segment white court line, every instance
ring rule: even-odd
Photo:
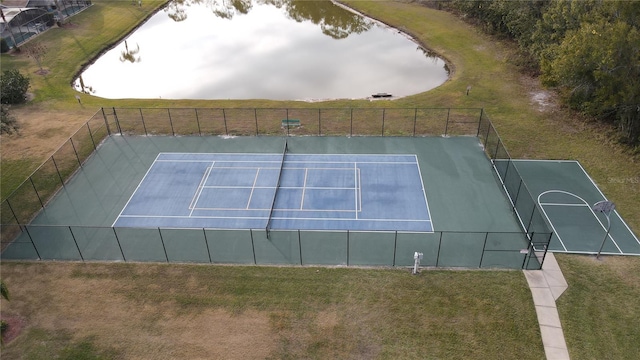
[[[354,190],[356,195],[355,204],[356,219],[358,219],[358,212],[362,212],[362,191],[361,170],[354,161],[341,161],[331,160],[327,161],[301,160],[290,159],[285,166],[286,170],[305,170],[305,183],[302,188],[298,187],[281,187],[285,189],[303,189],[303,194],[308,190]],[[216,160],[209,159],[205,160],[163,159],[158,159],[161,154],[179,154],[184,155],[190,153],[159,153],[154,162],[177,162],[212,163],[212,167],[208,167],[195,195],[192,199],[191,212],[189,216],[141,216],[131,215],[122,217],[139,218],[192,218],[215,219],[264,219],[268,217],[208,216],[193,216],[194,210],[210,210],[206,208],[198,208],[197,204],[204,188],[226,188],[230,189],[237,188],[250,188],[237,186],[230,187],[218,186],[205,186],[214,167],[218,169],[251,169],[259,171],[261,169],[279,169],[279,167],[257,166],[223,166],[227,163],[253,163],[280,164],[280,161],[263,159],[241,160],[232,159]],[[334,187],[308,187],[306,183],[309,170],[317,170],[324,171],[328,170],[353,171],[356,177],[354,181],[355,187],[338,188]],[[417,156],[413,155],[414,161],[366,161],[366,159],[358,163],[371,164],[414,165],[418,167],[420,177],[422,182]],[[349,219],[337,218],[303,218],[275,217],[275,219],[284,220],[288,219],[310,221],[353,221],[353,217]],[[432,220],[381,219],[359,219],[364,221],[385,222],[420,222],[432,223]],[[349,167],[294,167],[298,164],[353,164],[353,170]],[[302,204],[300,209],[276,209],[280,211],[298,211],[323,213],[328,212],[354,212],[354,210],[326,210],[302,209]],[[354,155],[364,157],[371,156],[405,158],[412,155],[374,154],[356,154]],[[323,156],[346,157],[353,157],[353,154],[322,154]],[[256,153],[252,156],[269,158],[277,154]],[[250,153],[219,153],[224,156],[233,155],[246,156]],[[255,187],[257,177],[256,173],[250,199],[255,188],[273,188],[275,187]],[[246,208],[237,210],[248,211],[264,211],[269,209],[250,209]],[[223,208],[210,208],[212,210],[232,211],[236,209]],[[429,213],[424,186],[422,184],[422,189]],[[310,154],[299,154],[300,157],[306,157]],[[191,153],[200,156],[206,153]],[[294,158],[297,154],[288,154]],[[138,184],[139,188],[143,181]]]
[[[194,194],[195,200],[192,198],[193,207],[191,207],[191,210],[189,215],[191,216],[195,208],[204,188],[204,186],[201,188],[197,189],[196,194]],[[203,178],[201,181],[202,184],[206,184],[206,182],[208,179],[212,170],[213,166],[216,162],[213,162],[210,167],[208,167],[203,176]]]
[[[270,218],[265,216],[261,217],[243,216],[244,217],[234,216],[196,216],[174,215],[175,216],[167,215],[124,215],[123,218],[150,218],[159,219],[163,218],[176,219],[255,219],[264,220]],[[351,218],[302,218],[280,217],[271,216],[271,219],[282,220],[299,220],[320,221],[324,221],[328,220],[333,221],[355,221]],[[431,220],[405,219],[360,219],[361,221],[384,222],[404,222],[431,223]]]
[[[540,203],[540,205],[551,206],[555,206],[580,207],[587,207],[590,205],[586,204],[577,204],[559,203]]]
[[[604,231],[606,232],[607,229],[597,216],[590,205],[581,197],[573,193],[561,190],[548,190],[541,193],[538,197],[538,204],[541,205],[540,199],[544,195],[551,193],[560,193],[575,197],[583,202],[589,209]],[[559,234],[556,229],[543,206],[540,206],[543,212],[549,223],[552,227],[556,236],[559,240],[565,251],[567,251],[567,249]],[[612,234],[608,233],[607,236],[613,243],[620,253],[623,254],[624,252],[622,251],[613,237]],[[566,204],[569,205],[574,205],[572,204]]]
[[[355,207],[355,212],[354,210],[355,215],[355,219],[358,220],[358,173],[357,162],[353,162],[354,168],[354,173],[355,191],[354,195]]]
[[[539,160],[517,159],[513,159],[510,161],[517,162],[537,162],[560,163],[573,163],[577,164],[584,174],[601,196],[603,200],[607,201],[608,200],[599,188],[596,183],[590,175],[587,172],[584,168],[579,161],[573,160]],[[614,209],[613,213],[617,216],[618,220],[622,223],[634,240],[640,245],[640,240],[630,228],[628,225],[620,215],[617,210]]]
[[[618,210],[613,209],[615,210],[613,211],[620,221],[626,228],[627,230],[639,245],[640,245],[640,241],[633,231],[632,231],[628,225],[622,218],[617,211]],[[594,180],[590,177],[586,171],[578,161],[576,161],[576,162],[585,175],[591,182],[596,189],[600,194],[602,196],[603,200],[608,200],[596,184]]]
[[[310,209],[288,208],[275,208],[274,211],[280,211],[303,212],[353,212],[352,209],[343,210],[339,209]],[[271,208],[261,208],[257,209],[253,208],[248,209],[244,208],[217,208],[204,207],[200,208],[196,208],[193,210],[204,211],[269,211]]]
[[[261,168],[258,168],[254,177],[254,181],[252,185],[250,195],[247,202],[246,209],[250,209],[249,208],[252,198],[252,196],[256,187],[255,186],[256,183],[259,175],[260,169]]]
[[[361,213],[362,209],[362,190],[361,171],[359,167],[358,169],[358,186],[359,184],[358,199],[359,210]]]
[[[217,185],[213,186],[205,186],[202,188],[213,189],[217,188],[222,189],[253,189],[251,188],[260,189],[274,189],[276,186],[258,186],[254,187],[248,186],[232,186]],[[310,186],[306,188],[306,189],[319,190],[353,190],[353,187],[316,187]],[[296,186],[281,186],[277,189],[304,189],[304,187]]]
[[[303,184],[302,190],[302,194],[300,206],[300,210],[303,210],[304,200],[305,193],[306,191],[306,187],[308,175],[308,169],[305,169]]]
[[[287,160],[287,164],[350,164],[354,161],[325,161],[303,160]],[[277,164],[281,162],[274,160],[213,160],[219,163],[272,163]],[[165,159],[161,160],[157,160],[157,162],[169,162],[188,163],[211,162],[211,159],[201,159],[203,160],[195,159],[188,160],[184,159]],[[360,161],[358,162],[369,164],[398,164],[403,165],[414,164],[414,162],[402,161],[403,162],[395,161]],[[343,168],[335,168],[338,169],[345,169]]]
[[[203,190],[200,190],[204,187],[203,185],[205,182],[211,169],[210,165],[209,167],[206,168],[204,173],[196,189],[196,191],[192,197],[191,201],[189,205],[188,209],[192,209],[197,205],[196,203],[196,199],[199,195],[199,193]]]
[[[425,190],[423,178],[421,173],[421,169],[417,158],[417,155],[413,155],[415,156],[415,163],[417,167],[418,171],[418,174],[421,182],[422,192],[424,196],[425,202],[427,209],[428,215],[430,220],[428,221],[432,222],[432,230],[435,230],[435,227],[433,225],[432,218],[432,214],[430,210],[426,193],[426,188]]]
[[[129,204],[132,199],[151,170],[157,159],[160,155],[159,153],[156,157],[156,158],[149,168],[147,170],[141,181],[140,181],[136,187],[136,188],[130,197],[127,201],[124,207],[123,207],[115,221],[113,223],[111,227],[115,227],[115,225],[118,220],[122,215],[122,214]]]

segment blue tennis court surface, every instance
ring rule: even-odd
[[[208,228],[229,229],[265,229],[268,223],[270,229],[328,230],[383,230],[417,232],[434,232],[416,155],[292,154],[280,154],[160,153],[112,226],[119,227]]]

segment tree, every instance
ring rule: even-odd
[[[38,42],[30,45],[26,48],[26,54],[30,57],[34,59],[38,65],[40,69],[40,74],[44,73],[44,70],[42,64],[42,60],[45,54],[46,54],[47,48],[43,43]]]
[[[19,72],[18,70],[4,70],[0,79],[0,103],[5,104],[18,104],[26,101],[26,93],[30,85],[30,80]]]
[[[560,88],[569,106],[587,114],[616,124],[626,142],[634,144],[640,142],[640,112],[636,110],[640,102],[640,30],[619,19],[609,21],[609,17],[600,17],[594,21],[582,23],[579,29],[567,32],[565,38],[557,48],[554,58],[549,61],[546,77],[547,82]]]

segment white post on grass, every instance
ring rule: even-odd
[[[420,260],[423,259],[423,253],[417,252],[415,252],[414,255],[414,267],[412,273],[414,275],[416,275],[418,273],[419,263],[420,265]]]
[[[599,259],[600,254],[603,248],[610,231],[611,224],[610,219],[610,214],[615,208],[615,203],[608,201],[599,201],[592,206],[592,210],[604,213],[607,219],[608,224],[604,238],[600,247],[597,254],[596,259]]]

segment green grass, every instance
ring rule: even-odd
[[[632,257],[607,257],[601,262],[590,256],[557,255],[557,259],[569,284],[568,290],[559,298],[557,305],[571,357],[577,359],[633,359],[637,357],[640,340],[640,288],[640,261]]]
[[[32,358],[51,358],[65,347],[77,352],[85,351],[93,355],[116,353],[136,357],[131,351],[151,346],[153,338],[167,339],[167,352],[172,353],[174,345],[187,353],[194,345],[187,343],[171,344],[172,331],[162,330],[185,319],[196,318],[213,310],[222,310],[233,315],[234,321],[242,322],[258,313],[269,317],[270,340],[277,344],[267,357],[274,359],[334,359],[357,358],[404,359],[496,358],[541,359],[544,353],[529,290],[521,273],[516,271],[424,271],[415,277],[407,270],[375,270],[338,268],[244,267],[184,265],[36,263],[3,263],[3,277],[9,285],[32,281],[27,287],[13,286],[10,310],[19,311],[40,327],[8,346],[3,357],[11,358],[20,350],[43,354]],[[90,330],[66,338],[47,332],[53,318],[61,335],[71,331],[63,320],[66,314],[74,314],[70,324],[88,321],[99,313],[119,307],[130,321],[120,326],[130,348],[121,348],[119,334],[110,334],[108,330],[118,326],[120,315],[104,316],[104,322],[90,323]],[[75,283],[85,284],[90,293],[67,296],[57,287]],[[133,312],[145,313],[139,323]],[[45,355],[44,346],[54,349]],[[104,297],[97,303],[93,303],[96,296]],[[43,288],[36,284],[53,284]]]
[[[54,331],[37,328],[32,328],[27,330],[23,337],[17,340],[17,344],[22,343],[28,345],[24,347],[20,346],[4,350],[3,357],[12,358],[17,356],[14,349],[21,349],[25,351],[21,354],[22,359],[28,360],[51,359],[53,358],[63,360],[98,360],[117,359],[122,358],[122,355],[112,349],[101,349],[101,346],[96,344],[96,337],[90,337],[78,340],[74,340],[69,331]]]

